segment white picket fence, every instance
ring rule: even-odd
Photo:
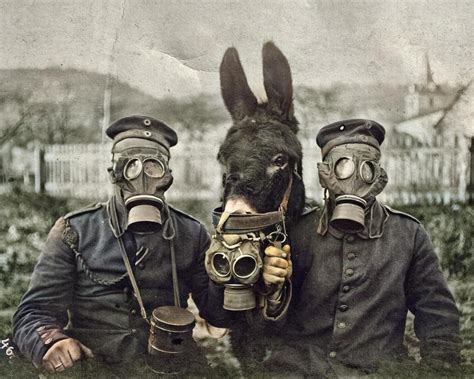
[[[383,152],[382,164],[389,175],[389,184],[380,197],[384,201],[390,203],[414,203],[422,201],[433,203],[445,203],[453,201],[466,201],[466,190],[470,169],[470,156],[467,150],[448,148],[444,146],[420,147],[415,148],[406,141],[400,141],[395,144],[390,144]],[[110,144],[88,144],[86,145],[52,145],[44,147],[44,187],[47,193],[63,196],[97,199],[105,199],[112,193],[112,187],[108,177],[107,168],[111,165]],[[218,143],[191,142],[179,144],[172,148],[172,157],[170,164],[173,171],[174,183],[166,196],[171,200],[190,200],[188,199],[218,201],[221,193],[221,169],[216,160]],[[304,157],[303,172],[307,196],[318,201],[322,201],[322,190],[319,184],[316,163],[321,160],[320,151],[313,140],[303,140]]]
[[[45,147],[44,152],[45,188],[46,192],[60,196],[97,199],[104,199],[111,195],[113,191],[107,170],[111,165],[110,144],[73,144],[69,145],[50,145]],[[221,179],[220,169],[216,161],[217,145],[204,146],[196,143],[178,146],[173,148],[170,166],[174,179],[172,190],[167,192],[167,197],[172,200],[205,199],[218,201]]]

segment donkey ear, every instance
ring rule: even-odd
[[[290,120],[293,116],[293,109],[292,105],[293,97],[292,80],[290,67],[286,58],[280,50],[270,41],[264,44],[262,52],[263,60],[263,69],[264,85],[268,100],[269,109],[273,112],[281,116],[285,120]]]
[[[257,107],[257,100],[248,85],[247,80],[236,49],[232,47],[227,49],[220,66],[220,70],[221,90],[225,105],[234,120],[238,121],[247,116],[254,114]]]

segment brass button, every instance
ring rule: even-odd
[[[355,237],[352,235],[350,235],[346,237],[346,241],[350,243],[354,242],[355,241]]]
[[[356,257],[355,253],[351,252],[349,254],[348,252],[347,258],[350,260],[354,260]]]
[[[137,313],[138,312],[134,309],[132,309],[130,313],[133,315],[136,315]]]
[[[341,329],[345,329],[347,325],[346,324],[345,322],[339,322],[337,325],[338,328]]]
[[[351,268],[349,268],[345,270],[346,275],[350,277],[351,276],[354,274],[354,270]]]
[[[131,329],[132,334],[136,334],[137,332],[137,330],[135,329]]]
[[[141,270],[143,270],[145,268],[145,264],[142,262],[138,264],[138,268]]]
[[[337,353],[335,351],[331,351],[329,354],[329,357],[334,358],[336,357]]]
[[[342,305],[339,305],[338,309],[340,310],[338,311],[345,312],[348,310],[348,307],[349,309],[348,305],[344,304],[340,304]]]
[[[346,293],[350,291],[350,286],[348,285],[344,285],[342,289],[342,291]]]

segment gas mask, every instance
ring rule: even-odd
[[[386,172],[380,165],[380,151],[367,144],[350,143],[333,147],[324,158],[323,162],[318,164],[319,179],[322,187],[328,190],[330,198],[334,205],[330,225],[346,233],[356,233],[364,230],[365,211],[367,207],[384,188],[388,180]]]
[[[127,227],[136,232],[149,232],[156,231],[162,223],[161,211],[165,200],[164,193],[171,186],[173,179],[168,164],[168,156],[161,149],[148,147],[135,147],[122,150],[114,149],[113,154],[113,165],[109,170],[112,183],[120,189],[125,206],[128,212],[128,222]],[[152,144],[147,141],[147,145]]]
[[[216,234],[212,236],[211,244],[206,254],[205,267],[210,279],[217,283],[224,284],[224,309],[235,311],[249,310],[255,308],[257,304],[254,286],[260,278],[263,265],[264,248],[270,244],[280,247],[286,240],[286,234],[284,230],[284,220],[282,211],[269,212],[262,214],[231,214],[215,209],[213,213],[213,221],[216,228]]]

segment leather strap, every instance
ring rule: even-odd
[[[280,211],[276,211],[259,214],[229,214],[226,212],[222,212],[222,208],[220,207],[213,210],[212,217],[213,224],[218,233],[226,233],[228,234],[233,233],[238,234],[242,233],[259,231],[275,224],[285,222]],[[222,216],[227,216],[223,223],[220,222]]]
[[[284,232],[286,235],[285,217],[291,192],[293,180],[293,174],[292,174],[282,200],[277,211],[274,211],[265,213],[243,214],[230,214],[222,210],[222,207],[218,207],[212,211],[212,221],[217,233],[225,233],[229,234],[233,233],[240,234],[238,233],[254,232],[259,231],[268,227],[279,223],[283,224]]]
[[[179,285],[177,271],[176,256],[175,251],[174,240],[176,233],[175,226],[168,207],[166,203],[163,204],[163,209],[166,213],[164,219],[165,217],[165,222],[163,226],[163,231],[162,235],[164,239],[169,241],[170,252],[171,258],[172,278],[173,288],[174,302],[176,307],[181,307],[180,303],[179,294]]]
[[[124,234],[119,222],[118,217],[115,200],[114,196],[110,201],[108,210],[110,217],[110,222],[113,233],[117,239],[122,253],[122,257],[135,294],[140,307],[140,311],[143,318],[148,322],[149,322],[139,288],[134,275],[123,240]],[[176,259],[174,240],[176,234],[173,220],[170,214],[168,206],[164,202],[163,209],[166,213],[165,217],[165,221],[163,225],[163,238],[169,241],[171,259],[173,290],[174,300],[175,306],[180,307],[179,290]]]
[[[293,179],[293,173],[290,177],[289,183],[286,190],[282,200],[280,204],[279,208],[283,210],[284,213],[286,213],[290,196],[292,187]]]
[[[123,240],[123,236],[124,232],[122,230],[118,220],[117,211],[115,201],[115,196],[110,201],[110,221],[113,226],[112,229],[116,237],[119,244],[122,256],[132,287],[138,301],[142,318],[148,323],[149,323],[148,319],[144,305],[137,282],[133,273],[133,270],[129,261],[127,253],[124,244]]]

